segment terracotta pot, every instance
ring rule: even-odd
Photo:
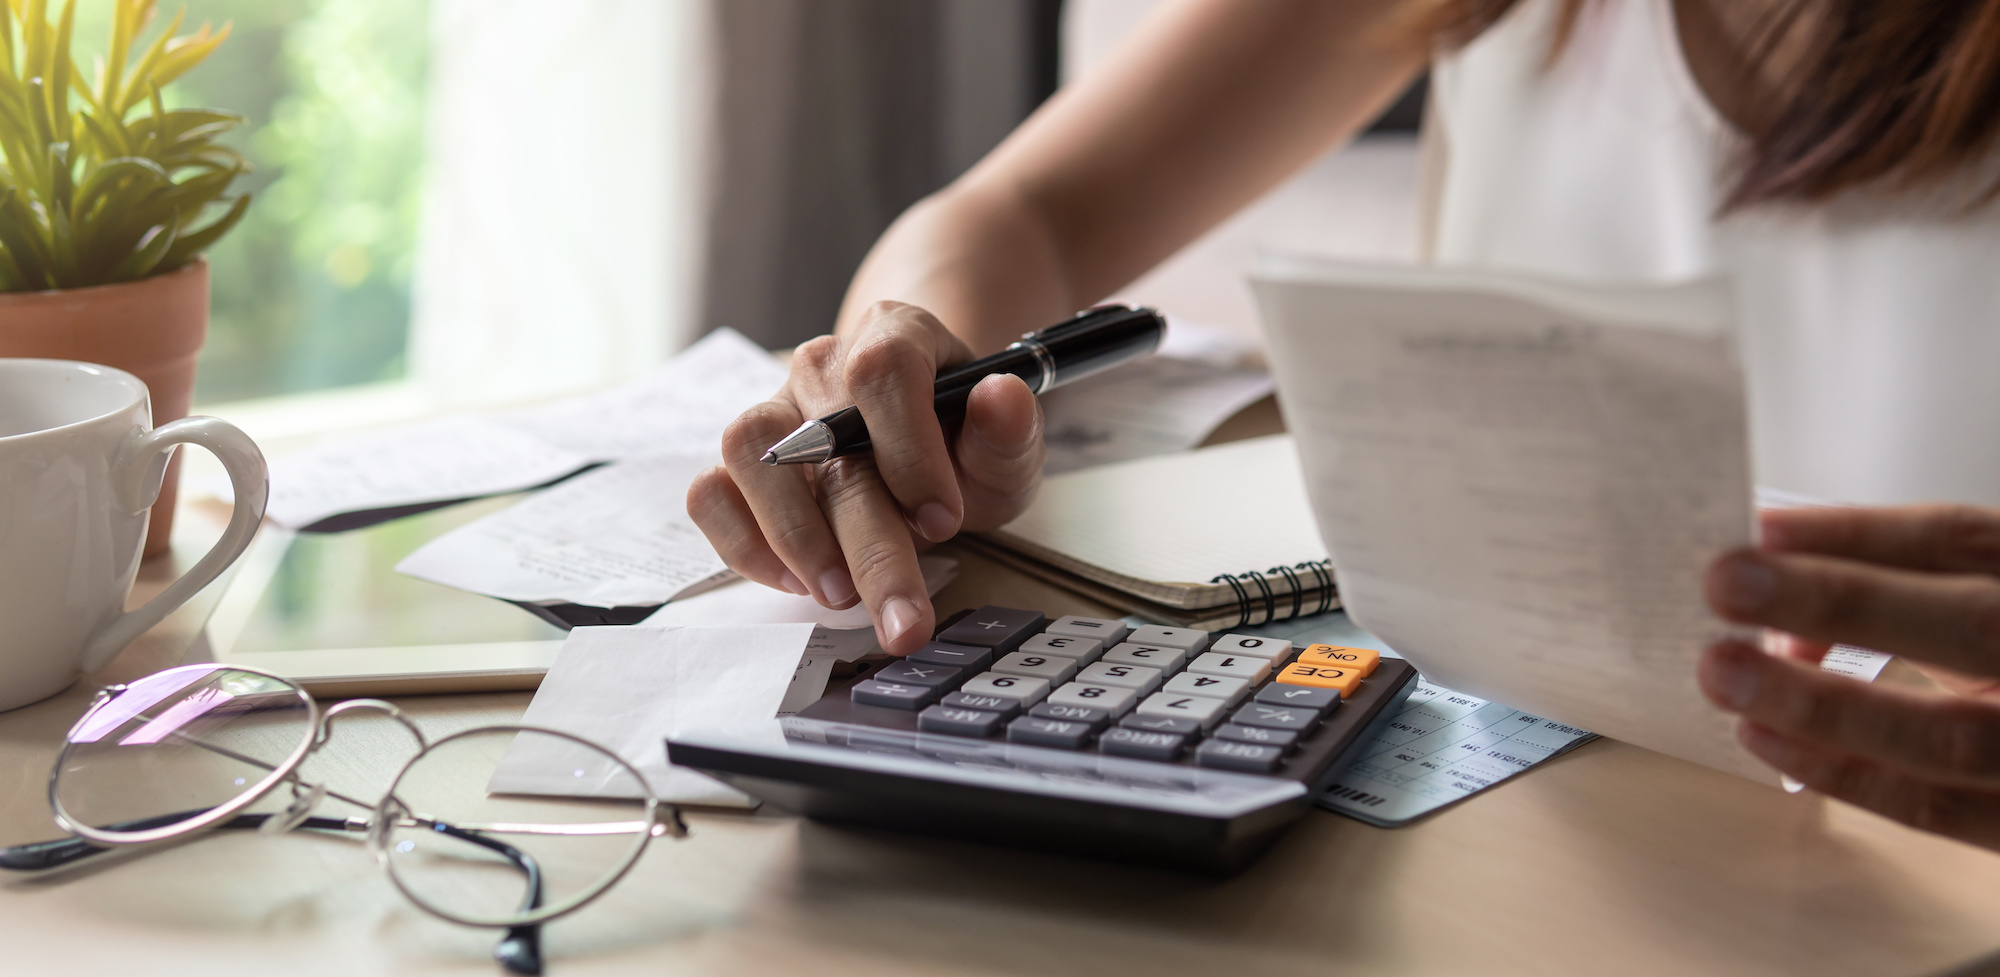
[[[76,360],[115,367],[137,375],[149,388],[154,426],[186,416],[190,408],[197,355],[206,337],[210,281],[205,259],[173,271],[135,282],[84,288],[26,293],[0,293],[0,357],[25,357]],[[167,551],[177,491],[178,453],[169,467],[153,512],[144,551],[147,557]]]

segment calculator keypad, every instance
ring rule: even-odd
[[[1377,668],[1378,652],[1318,644],[1296,652],[1291,642],[1251,635],[1213,634],[1192,629],[1155,626],[1129,628],[1120,621],[1067,616],[1051,621],[1036,612],[986,606],[957,620],[922,650],[851,686],[855,703],[916,711],[920,731],[1065,750],[1093,749],[1109,755],[1167,762],[1189,757],[1200,766],[1259,773],[1271,773]]]

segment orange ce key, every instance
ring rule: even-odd
[[[1354,668],[1363,678],[1371,675],[1379,663],[1379,653],[1371,649],[1345,647],[1322,644],[1310,645],[1299,655],[1297,661],[1309,664],[1318,664]]]
[[[1363,677],[1359,670],[1351,667],[1309,663],[1302,660],[1290,664],[1280,671],[1276,678],[1277,683],[1339,690],[1343,698],[1351,696]]]

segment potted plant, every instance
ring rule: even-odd
[[[88,78],[71,55],[75,0],[64,0],[52,24],[48,0],[0,0],[0,357],[42,357],[96,362],[131,372],[148,384],[155,425],[187,415],[192,394],[196,356],[207,334],[208,272],[201,253],[243,217],[249,195],[225,196],[250,164],[216,139],[243,123],[241,117],[211,110],[166,108],[161,89],[202,61],[228,37],[228,28],[180,34],[184,10],[149,43],[142,38],[154,15],[156,0],[114,0],[109,50]],[[162,488],[145,545],[148,556],[166,550],[176,492],[177,461]]]

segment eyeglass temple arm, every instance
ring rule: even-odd
[[[0,848],[0,869],[19,871],[45,871],[112,850],[73,837]],[[527,853],[472,830],[433,821],[426,825],[432,830],[491,850],[503,856],[526,876],[528,889],[522,912],[541,908],[544,892],[539,864]],[[496,960],[511,972],[530,975],[543,973],[539,923],[510,927],[493,952]],[[202,808],[105,825],[109,831],[139,831],[172,824],[202,813]],[[367,831],[368,821],[360,818],[334,818],[313,816],[301,823],[298,828],[353,832]],[[272,815],[260,813],[239,815],[216,827],[223,829],[251,830],[260,827]]]
[[[431,821],[426,826],[433,831],[489,849],[505,857],[525,873],[528,890],[520,911],[526,913],[542,907],[544,892],[540,867],[531,855],[501,841],[472,830],[441,822]],[[510,972],[527,975],[543,974],[543,957],[541,952],[539,923],[511,927],[493,951],[495,959]]]
[[[72,837],[0,848],[0,869],[19,871],[39,871],[56,868],[113,849],[96,845],[84,839]],[[207,809],[196,809],[105,825],[108,831],[141,831],[177,823],[200,814]],[[361,832],[367,829],[367,820],[358,818],[341,819],[315,816],[308,818],[297,827],[310,829]],[[240,815],[217,826],[221,829],[253,829],[261,826],[271,815],[259,813]]]

